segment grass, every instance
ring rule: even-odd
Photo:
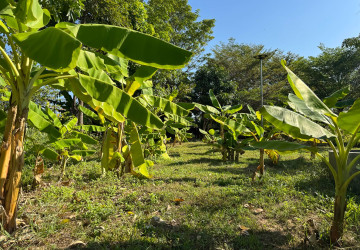
[[[239,163],[223,162],[219,153],[211,153],[211,147],[200,142],[191,142],[169,149],[171,160],[159,161],[152,169],[153,178],[149,180],[140,180],[127,175],[119,179],[114,173],[102,178],[99,162],[93,160],[68,166],[67,173],[71,183],[56,184],[59,172],[57,167],[48,168],[43,177],[44,184],[36,190],[27,189],[22,195],[19,212],[19,230],[1,242],[3,248],[65,248],[75,241],[83,241],[88,249],[250,249],[331,248],[328,235],[332,217],[334,186],[326,167],[317,160],[311,162],[309,153],[298,153],[283,155],[278,165],[274,166],[266,161],[266,177],[252,184],[251,177],[257,165],[258,151],[248,151],[242,156]],[[349,192],[348,206],[343,246],[360,247],[360,219],[359,196]],[[317,240],[309,242],[305,238],[310,238],[314,231],[317,232]],[[24,178],[25,182],[31,179],[29,170]]]

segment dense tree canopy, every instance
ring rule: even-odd
[[[353,40],[347,39],[342,47],[328,48],[323,45],[319,46],[321,53],[316,57],[310,57],[306,59],[303,58],[294,64],[294,66],[297,73],[316,93],[320,98],[324,98],[330,95],[334,92],[350,84],[353,87],[352,96],[356,95],[358,91],[356,91],[359,87],[360,74],[359,70],[360,54],[360,47],[355,38]]]
[[[253,57],[261,52],[269,55],[269,57],[263,61],[264,93],[264,98],[267,103],[277,103],[281,105],[286,99],[286,94],[288,91],[286,83],[286,73],[283,69],[280,63],[281,59],[287,60],[288,64],[292,64],[298,57],[291,53],[285,54],[278,50],[274,50],[264,49],[264,45],[256,45],[240,44],[236,43],[234,39],[230,39],[227,44],[221,43],[213,48],[213,56],[207,59],[207,63],[196,71],[195,78],[195,82],[196,86],[194,94],[208,91],[209,87],[214,88],[215,94],[227,104],[249,104],[255,108],[258,108],[260,104],[260,64],[259,60]]]

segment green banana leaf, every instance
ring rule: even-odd
[[[48,159],[55,161],[58,160],[59,154],[55,151],[49,148],[46,148],[41,151],[40,152],[42,155]]]
[[[340,128],[352,134],[356,133],[356,129],[360,126],[360,99],[357,99],[350,109],[346,112],[341,112],[338,117],[337,121]]]
[[[0,1],[0,15],[3,16],[13,16],[13,12],[11,7],[7,0],[3,1]]]
[[[82,142],[87,143],[85,144],[90,144],[94,145],[98,144],[98,141],[93,138],[90,136],[83,133],[78,132],[74,131],[71,132],[73,133],[76,138],[80,138]]]
[[[192,111],[195,107],[195,104],[193,103],[189,103],[179,102],[176,104],[183,108],[190,111],[191,109]]]
[[[198,103],[194,103],[196,108],[197,108],[201,111],[207,114],[220,114],[220,111],[215,108],[211,106],[199,104]]]
[[[79,105],[78,107],[81,112],[82,112],[89,117],[93,118],[92,119],[100,121],[101,120],[97,114],[92,111],[88,109],[83,106]]]
[[[307,85],[289,69],[286,65],[286,61],[282,60],[281,62],[288,74],[288,80],[293,90],[298,98],[304,101],[307,106],[313,111],[323,114],[336,117],[337,115],[332,112],[330,108],[323,103]]]
[[[61,137],[61,133],[60,132],[53,124],[48,121],[45,117],[47,117],[35,103],[30,102],[29,107],[28,118],[28,122],[29,120],[31,125],[32,125],[40,131],[48,134],[52,137],[57,138]]]
[[[55,113],[48,107],[46,107],[46,111],[45,109],[47,115],[52,119],[53,123],[57,128],[61,128],[62,127],[62,123],[61,122]]]
[[[209,95],[212,103],[214,107],[219,108],[217,109],[221,109],[221,106],[218,100],[214,94],[212,89],[209,90]]]
[[[296,111],[313,120],[321,122],[328,124],[330,124],[329,120],[327,119],[325,115],[322,114],[315,111],[313,111],[307,107],[304,101],[300,99],[295,95],[290,93],[288,97],[290,101],[289,103],[288,101],[289,106]]]
[[[20,21],[27,26],[31,28],[39,28],[43,27],[49,22],[50,18],[50,14],[48,10],[44,9],[42,9],[40,4],[39,4],[37,0],[20,0],[17,4],[14,13],[15,17]]]
[[[152,83],[150,84],[151,86],[147,86],[148,84],[147,80],[149,79],[156,73],[157,69],[152,67],[141,65],[131,77],[126,80],[127,84],[125,91],[131,96],[135,93],[136,90],[146,87],[152,87]]]
[[[106,131],[106,127],[105,126],[89,125],[82,125],[80,126],[76,126],[75,129],[88,132],[102,132]]]
[[[95,78],[99,80],[107,83],[112,85],[116,85],[114,81],[111,78],[106,72],[102,70],[91,69],[86,72],[89,77]]]
[[[240,123],[232,119],[227,118],[225,117],[209,115],[215,121],[223,125],[228,129],[233,132],[233,136],[236,141],[238,135],[245,132],[249,132],[249,131],[245,126],[243,123]]]
[[[0,111],[0,133],[4,133],[5,128],[6,124],[7,113],[1,110]]]
[[[122,65],[119,64],[119,62],[114,60],[107,56],[100,53],[96,53],[88,51],[81,50],[79,56],[77,60],[77,67],[86,72],[87,72],[92,69],[99,70],[103,70],[109,73],[119,73],[123,72]]]
[[[158,108],[164,112],[165,112],[179,116],[187,116],[189,113],[189,111],[174,103],[164,98],[158,97],[156,96],[142,95],[142,98],[146,100],[152,107],[154,107]]]
[[[56,149],[60,149],[69,148],[71,147],[78,146],[82,145],[82,142],[80,138],[75,138],[71,139],[61,139],[56,141],[52,143]]]
[[[327,97],[322,101],[330,108],[331,108],[335,107],[338,101],[342,99],[350,93],[350,85],[347,86],[335,92],[328,97]]]
[[[79,55],[81,47],[81,43],[76,39],[62,30],[52,27],[50,27],[43,30],[35,32],[18,33],[13,35],[14,40],[21,49],[24,54],[42,65],[59,72],[63,72],[68,71],[76,66],[77,59]]]
[[[105,139],[104,137],[102,148],[101,167],[103,169],[106,171],[113,169],[115,166],[117,158],[118,159],[120,159],[114,150],[116,142],[116,138],[112,129],[109,128],[106,132],[105,135]]]
[[[239,105],[227,106],[223,108],[224,112],[225,110],[227,114],[233,114],[239,111],[243,108],[242,104],[237,104]]]
[[[328,139],[336,136],[316,123],[299,114],[281,107],[271,106],[264,105],[264,106],[260,111],[264,118],[272,124],[278,129],[296,138],[305,139],[315,138],[320,139]]]
[[[85,45],[97,49],[101,49],[116,56],[128,59],[140,64],[163,69],[176,69],[181,68],[187,64],[191,57],[192,53],[158,39],[145,34],[128,29],[116,26],[97,24],[81,24],[74,26],[67,26],[67,27],[79,41]]]
[[[71,79],[71,87],[77,96],[96,110],[96,108],[101,108],[103,112],[107,117],[118,118],[119,115],[124,116],[140,125],[146,126],[150,128],[161,129],[164,125],[162,121],[148,110],[136,100],[117,87],[87,76],[79,74],[79,80],[75,79]],[[125,119],[118,119],[118,122],[123,122]]]
[[[151,178],[151,176],[148,171],[147,166],[148,166],[148,162],[144,159],[141,143],[137,129],[135,123],[132,123],[132,128],[130,134],[130,141],[129,139],[130,147],[130,153],[132,158],[133,164],[136,169],[134,169],[135,173],[143,176],[147,178]]]

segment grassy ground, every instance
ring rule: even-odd
[[[21,198],[19,214],[19,229],[14,235],[1,237],[2,248],[66,248],[76,241],[80,241],[76,247],[86,244],[87,249],[164,249],[168,248],[185,249],[253,249],[330,248],[328,232],[331,223],[334,186],[326,169],[318,160],[310,161],[309,153],[284,155],[277,166],[271,166],[270,162],[266,162],[267,176],[260,181],[253,183],[250,178],[257,165],[258,151],[248,151],[242,156],[239,163],[222,162],[220,154],[211,152],[211,147],[200,142],[183,144],[169,150],[172,160],[158,162],[151,170],[155,178],[148,180],[139,180],[129,176],[119,179],[113,173],[102,178],[98,161],[91,161],[69,166],[67,172],[71,183],[56,184],[59,172],[56,167],[48,168],[43,177],[44,185],[34,191],[24,191]],[[360,248],[360,219],[359,196],[350,193],[343,246]]]

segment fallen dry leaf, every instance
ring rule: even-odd
[[[238,226],[240,230],[245,231],[249,230],[251,229],[247,227],[242,225],[240,225]]]
[[[261,208],[257,208],[259,209],[255,209],[254,212],[255,214],[259,214],[263,212],[264,210]]]
[[[174,199],[175,205],[181,205],[179,204],[185,200],[181,198],[180,198],[176,199]]]

